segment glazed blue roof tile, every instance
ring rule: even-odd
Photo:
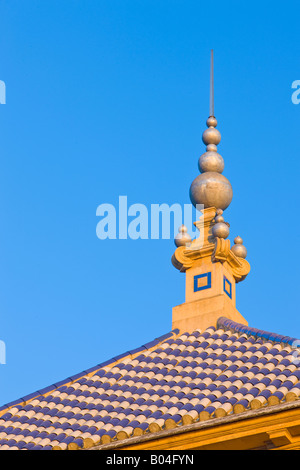
[[[6,405],[0,407],[0,450],[9,448],[40,450],[79,448],[95,445],[163,429],[166,423],[172,421],[174,426],[184,426],[189,423],[233,413],[241,413],[251,408],[254,403],[256,408],[260,406],[266,407],[298,399],[300,395],[300,369],[293,355],[294,338],[264,331],[239,324],[225,318],[220,318],[216,327],[181,333],[177,330],[150,341],[142,346],[113,358]]]

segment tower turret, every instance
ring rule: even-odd
[[[185,302],[173,308],[172,327],[182,330],[190,330],[194,328],[204,329],[217,323],[218,319],[223,316],[243,324],[247,325],[247,321],[241,315],[236,308],[236,284],[244,280],[250,271],[250,265],[246,259],[247,251],[240,236],[235,238],[232,247],[229,239],[230,227],[224,216],[224,211],[232,201],[233,194],[232,187],[229,181],[222,173],[224,169],[224,160],[218,152],[217,147],[221,140],[221,133],[216,129],[217,121],[214,114],[213,50],[211,58],[210,115],[206,122],[207,128],[203,134],[202,139],[206,147],[206,151],[199,159],[198,163],[200,174],[193,181],[190,188],[190,198],[194,206],[201,207],[202,216],[194,223],[199,231],[199,236],[191,241],[184,226],[180,227],[179,233],[175,240],[177,248],[172,257],[172,262],[174,266],[186,275],[186,289]]]

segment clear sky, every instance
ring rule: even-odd
[[[242,236],[252,268],[248,278],[237,286],[237,308],[253,327],[300,338],[299,301],[299,209],[300,106],[292,103],[292,82],[300,78],[299,2],[262,2],[179,0],[20,0],[0,1],[0,79],[6,83],[6,105],[0,105],[0,338],[6,344],[6,364],[0,365],[0,406],[75,374],[162,335],[171,329],[172,307],[184,301],[184,276],[173,267],[170,260],[175,248],[173,240],[99,240],[96,235],[96,208],[103,203],[118,204],[119,195],[127,195],[128,204],[189,204],[189,186],[198,173],[197,160],[205,150],[201,138],[209,112],[209,71],[210,49],[215,53],[215,113],[222,139],[219,150],[225,161],[224,174],[230,179],[234,193],[231,205],[224,214],[231,227],[231,238]]]

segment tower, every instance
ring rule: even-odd
[[[236,284],[244,280],[250,271],[250,265],[246,259],[247,251],[243,244],[242,238],[237,236],[232,245],[228,238],[230,233],[230,224],[225,221],[223,213],[232,201],[233,193],[231,184],[227,178],[222,174],[224,169],[224,161],[217,148],[221,140],[221,135],[217,128],[217,120],[214,115],[214,70],[213,51],[211,53],[210,114],[206,122],[207,128],[203,133],[202,139],[207,151],[201,155],[198,163],[200,174],[195,178],[190,187],[190,198],[193,205],[201,210],[202,216],[194,223],[199,231],[199,237],[191,241],[185,226],[181,226],[175,241],[177,248],[172,257],[172,263],[181,272],[185,273],[186,280],[185,287],[185,302],[173,308],[172,317],[172,328],[178,328],[182,331],[197,328],[204,329],[210,325],[216,324],[218,319],[223,316],[240,323],[247,325],[247,321],[241,315],[236,308]]]

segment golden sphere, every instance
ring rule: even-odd
[[[178,247],[183,246],[185,246],[191,243],[191,238],[187,231],[187,227],[185,225],[181,225],[178,230],[179,233],[176,236],[174,241],[176,246]]]
[[[207,145],[212,144],[217,145],[220,143],[221,139],[221,135],[219,131],[215,128],[214,127],[210,127],[204,131],[202,137],[202,139],[205,145]]]
[[[220,213],[220,215],[218,214],[215,218],[215,223],[217,223],[224,222],[224,218]]]
[[[238,257],[243,258],[245,259],[247,255],[247,250],[245,246],[237,244],[232,246],[231,251]]]
[[[217,125],[217,120],[214,116],[210,116],[207,120],[206,123],[207,127],[216,127]]]
[[[245,259],[247,255],[247,250],[245,246],[244,247],[242,238],[238,236],[238,237],[235,238],[234,241],[235,244],[231,247],[231,251],[238,257],[244,258]]]
[[[232,186],[225,176],[216,172],[206,172],[197,176],[192,183],[190,189],[190,197],[192,204],[196,207],[197,204],[203,204],[204,208],[213,207],[224,210],[228,207],[231,202],[233,195]]]
[[[222,173],[224,169],[224,161],[221,155],[215,151],[208,151],[206,152],[200,156],[198,164],[201,173],[211,171],[211,172],[215,172]]]
[[[214,144],[208,144],[206,148],[207,151],[213,151],[217,152],[217,146]]]
[[[216,237],[226,239],[229,235],[229,229],[228,225],[224,222],[219,222],[212,226],[212,233],[214,237]]]

